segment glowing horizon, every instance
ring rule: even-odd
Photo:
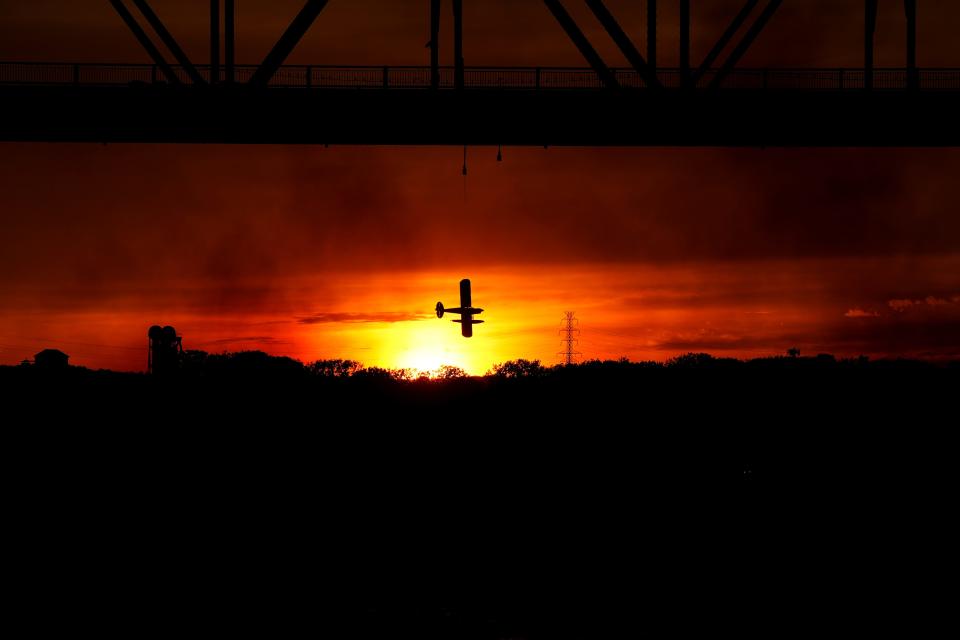
[[[921,341],[910,346],[910,326],[950,326],[960,314],[960,295],[945,288],[950,280],[929,279],[920,285],[931,294],[913,299],[893,299],[882,290],[867,292],[855,289],[860,278],[879,264],[839,260],[712,264],[707,272],[699,265],[591,265],[479,268],[468,273],[431,271],[334,275],[272,279],[273,292],[254,309],[223,314],[197,304],[197,294],[214,296],[195,284],[153,305],[120,297],[104,304],[107,310],[80,307],[58,312],[40,308],[27,312],[5,309],[0,314],[0,364],[15,364],[43,348],[59,348],[70,355],[73,365],[139,371],[146,367],[146,330],[152,324],[172,324],[183,337],[184,348],[211,352],[258,350],[307,362],[326,359],[350,359],[369,367],[434,371],[443,365],[457,366],[472,375],[481,375],[497,363],[520,358],[558,364],[562,312],[573,309],[582,323],[579,347],[583,359],[665,360],[694,350],[741,358],[784,354],[792,346],[807,355],[826,351],[838,356],[908,356],[926,358],[953,357],[953,346],[936,353]],[[473,338],[462,338],[457,325],[432,312],[437,300],[455,300],[460,277],[472,277],[475,305],[484,307],[484,324],[478,325]],[[959,267],[957,258],[930,258],[924,272],[949,274]],[[261,290],[266,281],[246,281],[241,288]],[[837,271],[849,274],[842,282],[835,277]],[[337,293],[324,304],[328,291]]]

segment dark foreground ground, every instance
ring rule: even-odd
[[[37,635],[68,629],[102,635],[185,634],[370,638],[599,638],[702,634],[779,635],[797,630],[816,633],[917,632],[938,624],[950,591],[941,585],[957,570],[956,409],[960,368],[905,362],[843,362],[801,358],[740,363],[693,359],[672,368],[610,363],[507,377],[401,382],[382,376],[326,377],[259,367],[210,370],[169,380],[75,369],[49,373],[31,368],[0,368],[4,423],[6,564],[11,608],[26,618]]]

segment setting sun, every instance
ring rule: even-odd
[[[469,357],[471,343],[461,337],[458,326],[438,319],[431,321],[404,322],[369,328],[368,333],[377,335],[380,348],[373,350],[377,359],[381,359],[387,367],[410,369],[416,374],[428,373],[432,376],[444,365],[455,366],[474,374],[483,373],[489,365],[485,362],[474,362]]]
[[[412,369],[419,373],[432,372],[439,368],[444,363],[442,354],[427,350],[413,351],[408,353],[401,357],[401,361],[407,368]]]

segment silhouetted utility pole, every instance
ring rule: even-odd
[[[579,324],[579,320],[574,317],[574,311],[566,311],[562,322],[562,326],[559,332],[561,335],[561,342],[565,348],[557,354],[563,357],[563,364],[570,365],[574,363],[576,356],[582,355],[574,349],[579,340],[575,336],[580,334]]]

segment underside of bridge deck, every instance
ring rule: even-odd
[[[0,124],[0,139],[8,141],[91,142],[264,143],[287,144],[670,146],[955,146],[960,144],[960,92],[755,91],[747,90],[703,92],[668,91],[652,92],[481,90],[450,92],[423,90],[319,90],[234,87],[146,86],[136,87],[30,86],[0,87],[0,97],[6,112]]]

